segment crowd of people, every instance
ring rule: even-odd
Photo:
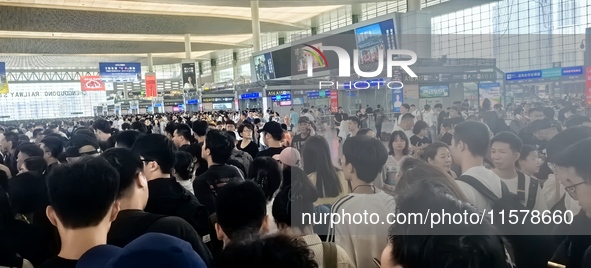
[[[381,107],[360,110],[351,117],[340,107],[333,117],[340,143],[337,151],[318,127],[319,109],[292,110],[283,117],[272,111],[213,112],[115,116],[72,121],[3,123],[0,129],[0,267],[320,267],[329,268],[404,267],[472,267],[486,268],[517,267],[591,267],[591,122],[572,102],[560,101],[554,105],[539,103],[517,105],[506,109],[485,101],[480,111],[468,116],[461,101],[445,111],[440,103],[419,111],[415,105],[403,104],[391,132],[383,132],[382,125],[390,120]],[[395,215],[428,214],[435,209],[457,214],[494,212],[476,224],[464,222],[431,226],[415,222],[384,222]],[[563,221],[541,224],[501,224],[495,214],[510,218],[510,210],[560,214]],[[372,215],[371,222],[355,220],[356,215]],[[337,220],[334,215],[353,215],[353,221]]]

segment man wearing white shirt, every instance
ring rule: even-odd
[[[411,114],[410,113],[406,113],[396,122],[392,132],[397,131],[402,131],[408,136],[406,137],[411,137],[414,135],[412,131],[415,122],[414,121],[415,117]]]
[[[507,186],[509,191],[517,195],[523,205],[530,209],[541,211],[548,209],[546,202],[544,199],[541,189],[537,180],[517,171],[515,163],[519,158],[522,145],[522,141],[515,133],[505,131],[498,134],[491,140],[491,158],[495,167],[492,171],[501,178],[501,179]]]
[[[484,167],[484,158],[488,151],[490,140],[487,126],[483,123],[474,121],[466,121],[456,126],[450,150],[454,162],[461,167],[463,175],[474,177],[498,197],[502,197],[501,179],[493,172]],[[492,209],[492,202],[475,189],[469,184],[459,180],[455,180],[469,202],[481,211]]]

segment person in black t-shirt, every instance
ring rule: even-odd
[[[147,179],[141,171],[143,164],[139,158],[131,153],[128,149],[120,148],[114,148],[106,151],[102,156],[118,171],[120,177],[118,195],[117,200],[119,201],[121,210],[111,225],[107,238],[107,243],[120,247],[124,247],[132,241],[144,234],[152,232],[167,234],[178,238],[188,242],[192,247],[195,252],[199,254],[208,267],[212,267],[212,257],[210,252],[203,242],[200,236],[188,222],[179,217],[154,214],[143,211],[148,200],[149,193]]]
[[[429,127],[427,123],[424,121],[420,120],[415,123],[415,124],[413,128],[413,136],[411,136],[410,141],[411,144],[416,150],[421,151],[427,147],[431,142],[427,136]]]
[[[303,146],[303,145],[307,140],[309,137],[314,135],[314,132],[312,128],[310,123],[311,123],[308,117],[301,117],[298,123],[298,130],[299,134],[295,135],[292,139],[292,147],[296,148],[300,153]]]
[[[265,156],[272,157],[278,153],[279,155],[284,148],[281,143],[284,134],[280,124],[276,122],[269,122],[262,126],[264,127],[257,132],[264,136],[263,137],[264,145],[268,148],[259,152],[255,157],[260,157]],[[300,123],[304,117],[303,116],[299,120]]]
[[[47,178],[47,185],[50,203],[47,209],[47,216],[52,224],[58,227],[62,246],[58,255],[50,259],[38,267],[47,268],[72,268],[76,267],[77,260],[88,250],[96,246],[103,244],[106,239],[111,223],[116,217],[119,210],[119,205],[116,201],[117,191],[119,184],[119,176],[116,170],[103,158],[90,158],[84,158],[73,164],[57,166]]]
[[[235,166],[226,164],[230,158],[235,147],[232,139],[225,132],[217,130],[209,130],[206,135],[202,150],[202,158],[206,160],[208,164],[208,170],[204,173],[197,177],[193,183],[193,187],[195,195],[198,199],[207,209],[209,214],[216,213],[215,198],[218,190],[224,187],[227,183],[240,181],[244,180],[244,174]]]
[[[236,147],[240,150],[245,152],[252,156],[253,160],[255,158],[259,151],[258,149],[258,145],[254,142],[252,140],[254,128],[252,124],[247,123],[243,123],[245,124],[241,124],[238,128],[238,133],[242,139],[242,140],[237,143]]]

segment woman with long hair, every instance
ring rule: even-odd
[[[389,155],[386,164],[385,170],[386,174],[384,184],[384,190],[387,192],[392,193],[393,190],[397,183],[397,178],[401,163],[406,159],[410,157],[410,143],[408,138],[403,131],[394,131],[391,135],[388,143]]]
[[[458,176],[451,169],[452,160],[449,148],[446,143],[440,142],[435,142],[426,147],[424,151],[421,155],[421,159],[427,162],[440,168],[448,174],[454,179]]]
[[[303,166],[305,171],[313,185],[315,185],[319,197],[315,204],[316,205],[331,205],[339,199],[349,193],[348,184],[342,171],[334,166],[331,155],[329,145],[325,138],[318,136],[312,136],[304,143],[302,151]]]
[[[271,212],[275,196],[279,189],[282,182],[282,172],[278,162],[271,157],[258,157],[253,160],[248,170],[248,179],[254,182],[262,188],[267,200],[267,214],[269,217],[269,233],[273,233],[276,232],[277,228],[274,223]]]

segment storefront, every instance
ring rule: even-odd
[[[204,97],[203,99],[202,97],[204,111],[209,111],[226,110],[228,111],[233,110],[234,106],[234,97]]]

